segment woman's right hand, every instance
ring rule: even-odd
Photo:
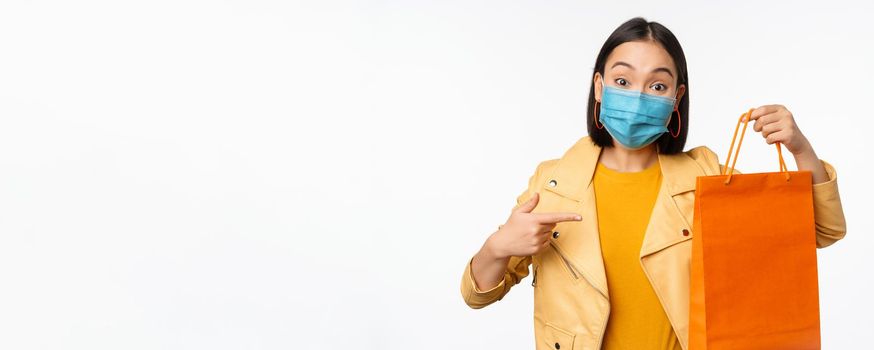
[[[492,234],[488,239],[486,243],[496,258],[506,258],[512,256],[523,256],[534,255],[547,247],[550,243],[549,237],[556,224],[560,222],[581,220],[581,215],[574,213],[534,213],[530,212],[537,206],[539,199],[539,193],[535,192],[532,197],[513,211],[505,224],[501,225],[498,231]]]

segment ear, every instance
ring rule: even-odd
[[[674,109],[678,109],[679,105],[680,102],[685,92],[686,87],[685,84],[681,84],[677,89],[677,92],[676,103],[674,107]]]
[[[593,77],[594,91],[595,91],[594,96],[596,101],[599,102],[601,101],[601,96],[602,92],[601,81],[602,77],[600,73],[596,72]]]

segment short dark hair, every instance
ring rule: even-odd
[[[607,38],[598,55],[592,75],[587,113],[587,125],[588,133],[594,143],[601,147],[613,147],[613,139],[606,130],[597,128],[594,123],[595,90],[594,81],[595,73],[600,73],[603,80],[607,57],[618,46],[626,42],[651,40],[661,45],[673,59],[677,70],[677,87],[685,83],[685,91],[677,107],[681,118],[672,118],[668,126],[669,130],[676,130],[678,121],[682,123],[679,134],[676,139],[667,131],[655,141],[658,145],[660,153],[667,154],[673,154],[683,152],[688,132],[689,87],[686,59],[682,48],[679,42],[672,32],[662,25],[656,22],[650,22],[641,17],[635,17],[622,24]]]

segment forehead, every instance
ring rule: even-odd
[[[639,71],[649,72],[656,68],[661,67],[667,68],[676,75],[676,69],[673,60],[668,52],[658,43],[654,41],[646,40],[648,41],[633,41],[624,43],[617,46],[608,56],[605,67],[605,71],[610,71],[614,63],[621,61],[629,64]],[[619,66],[614,69],[628,69],[627,67]]]

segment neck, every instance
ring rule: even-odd
[[[645,170],[651,165],[658,160],[658,155],[655,143],[652,143],[642,148],[635,150],[626,148],[614,140],[614,147],[605,147],[603,150],[599,160],[603,165],[613,170],[621,172],[637,172]]]

